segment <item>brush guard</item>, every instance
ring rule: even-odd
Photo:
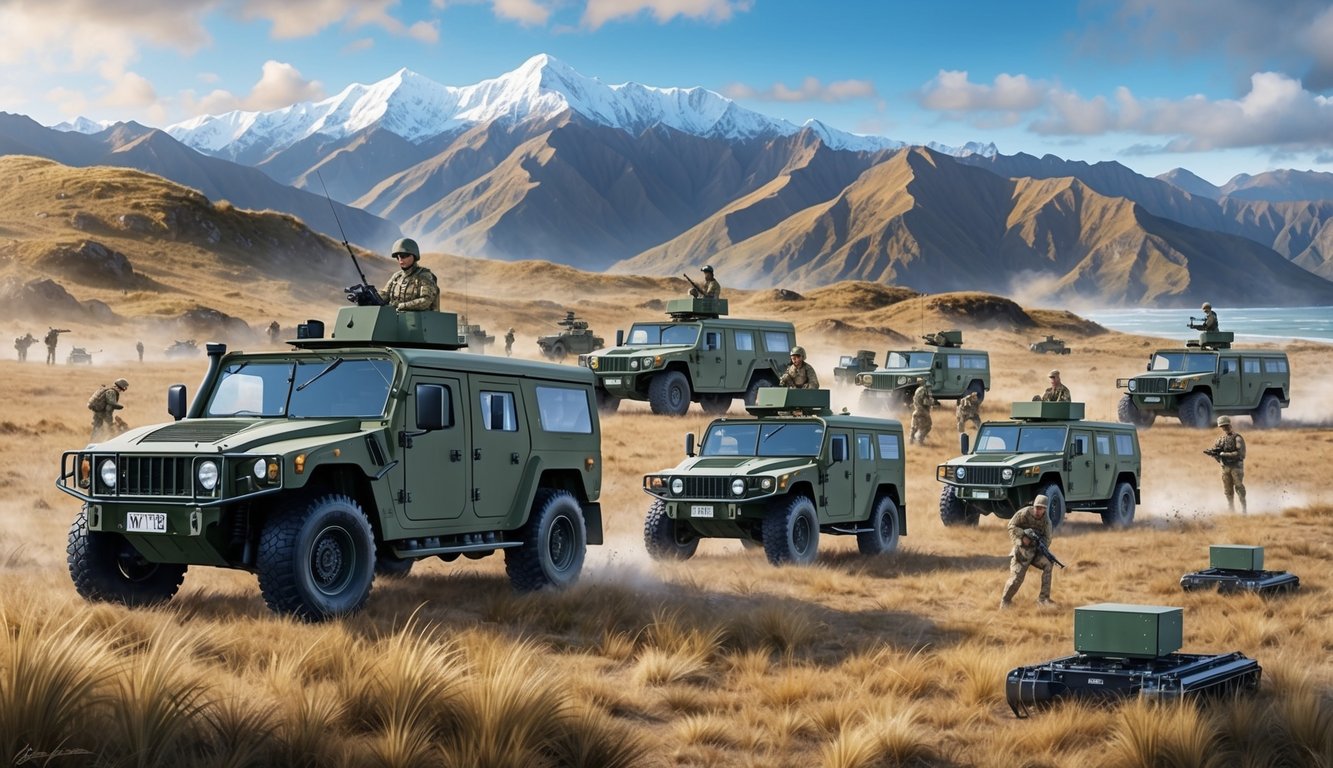
[[[1286,571],[1241,570],[1216,568],[1209,568],[1204,570],[1182,575],[1180,582],[1185,591],[1216,588],[1218,592],[1226,594],[1244,591],[1249,591],[1264,595],[1271,595],[1294,591],[1299,588],[1300,581],[1298,577]]]

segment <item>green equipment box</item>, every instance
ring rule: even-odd
[[[1228,545],[1210,545],[1210,567],[1215,568],[1233,570],[1258,571],[1263,569],[1264,557],[1264,548],[1260,546]]]
[[[1182,609],[1174,607],[1109,603],[1104,603],[1075,608],[1075,651],[1089,655],[1124,658],[1152,658],[1166,656],[1179,650],[1183,642]]]
[[[1040,419],[1053,420],[1080,420],[1084,418],[1085,403],[1079,402],[1020,401],[1011,403],[1011,418],[1018,420],[1036,420]]]

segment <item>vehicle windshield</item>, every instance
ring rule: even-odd
[[[916,352],[889,352],[886,363],[884,367],[889,370],[915,368],[929,368],[932,364],[934,353],[925,351]]]
[[[976,442],[976,452],[1019,453],[1059,452],[1064,450],[1066,427],[1055,426],[984,425],[978,436]]]
[[[770,457],[815,456],[820,452],[825,427],[820,422],[781,422],[777,423],[739,423],[717,424],[710,427],[704,438],[701,456],[747,456]]]
[[[632,346],[678,345],[693,346],[697,340],[700,328],[697,324],[688,324],[658,323],[650,324],[636,323],[631,327],[625,343]]]
[[[856,358],[852,356],[847,356],[845,355],[840,357],[839,365],[843,367],[853,367],[856,363]]]
[[[1206,353],[1172,352],[1158,352],[1152,357],[1151,371],[1165,371],[1194,373],[1215,371],[1217,366],[1216,354]]]
[[[331,356],[296,360],[244,360],[233,362],[222,369],[204,412],[204,416],[217,417],[245,416],[277,418],[377,418],[383,415],[393,377],[394,367],[390,360]]]

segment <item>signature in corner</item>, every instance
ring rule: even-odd
[[[71,748],[59,748],[48,752],[35,750],[32,746],[26,746],[16,754],[13,761],[13,766],[19,766],[40,761],[40,765],[44,766],[50,763],[54,758],[82,755],[92,755],[91,751],[85,749]]]

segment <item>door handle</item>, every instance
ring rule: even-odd
[[[517,466],[520,462],[520,456],[518,452],[512,452],[510,456],[510,463]]]
[[[461,461],[461,457],[462,453],[461,450],[455,449],[449,451],[449,457],[451,462],[457,462]]]
[[[482,457],[482,450],[478,448],[473,450],[473,461],[479,461]]]

